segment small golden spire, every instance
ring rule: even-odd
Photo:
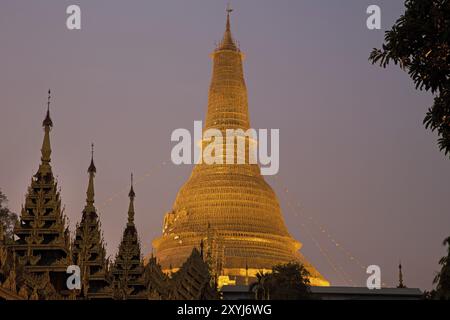
[[[53,125],[52,121],[50,117],[50,105],[51,95],[51,91],[49,88],[48,93],[47,109],[46,118],[44,120],[42,125],[45,127],[46,126],[52,127]]]
[[[48,94],[47,111],[46,116],[42,124],[44,128],[44,133],[45,131],[43,142],[41,149],[41,159],[42,163],[48,164],[51,160],[51,155],[50,132],[51,128],[53,125],[53,123],[50,117],[50,106],[51,92],[49,88]]]
[[[94,145],[92,142],[91,147],[91,161],[90,165],[88,169],[89,177],[89,182],[87,192],[87,200],[86,198],[87,206],[91,209],[92,209],[94,202],[94,198],[95,194],[94,189],[94,179],[96,171],[96,167],[95,167],[93,158],[94,152]]]
[[[129,194],[129,197],[133,197],[134,199],[135,195],[135,194],[133,186],[133,173],[131,173],[131,186]]]
[[[93,158],[94,154],[94,143],[92,143],[91,146],[91,162],[89,167],[88,170],[89,173],[96,173],[96,167],[95,167]]]
[[[129,194],[130,201],[129,205],[128,216],[128,224],[129,226],[134,225],[134,217],[135,213],[134,208],[134,202],[135,194],[133,186],[133,173],[131,173],[131,186]]]

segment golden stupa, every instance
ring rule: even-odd
[[[175,272],[190,255],[193,247],[201,248],[205,259],[209,262],[219,281],[219,286],[226,284],[245,284],[260,271],[269,272],[274,265],[294,261],[303,263],[311,274],[311,285],[330,285],[313,266],[300,254],[301,243],[292,238],[285,225],[277,198],[273,190],[265,181],[257,164],[212,164],[200,163],[195,166],[189,179],[179,191],[172,210],[165,215],[162,236],[153,241],[157,259],[165,272]],[[222,131],[224,135],[226,129],[241,129],[245,131],[250,128],[246,86],[243,71],[243,55],[233,39],[230,28],[230,10],[228,10],[225,33],[222,40],[212,54],[213,70],[208,99],[208,108],[204,130],[213,128]]]

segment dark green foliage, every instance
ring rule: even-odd
[[[288,300],[311,299],[309,273],[303,265],[294,262],[286,264],[277,265],[272,268],[272,273],[257,273],[257,281],[251,285],[250,290],[255,292],[255,299],[260,300]]]
[[[7,197],[3,194],[1,190],[0,191],[0,222],[3,226],[5,233],[6,238],[7,238],[11,239],[13,234],[13,229],[15,224],[18,219],[16,214],[10,211],[8,207],[6,206],[7,202]]]
[[[439,262],[442,267],[441,271],[437,274],[434,280],[434,284],[436,284],[436,288],[432,295],[434,299],[450,300],[450,236],[444,240],[443,245],[448,247],[447,250],[447,256],[442,257]]]

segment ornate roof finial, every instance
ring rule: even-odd
[[[398,284],[397,288],[406,288],[406,287],[403,282],[402,265],[400,260],[399,264],[398,269],[399,267],[399,286]]]
[[[96,167],[95,167],[93,158],[94,154],[94,143],[91,143],[91,162],[89,167],[88,170],[89,173],[96,173]]]
[[[53,125],[52,121],[50,117],[50,109],[49,111],[50,103],[51,93],[49,89],[48,94],[47,111],[46,116],[42,124],[44,128],[45,133],[41,149],[41,159],[42,163],[47,165],[50,163],[51,159],[51,153],[50,136],[50,132],[51,128]]]
[[[46,116],[44,120],[42,125],[45,127],[48,126],[48,127],[52,127],[53,125],[50,115],[50,105],[51,95],[51,91],[49,88],[48,93],[47,110]]]
[[[229,1],[227,4],[227,8],[226,10],[227,14],[227,18],[226,31],[231,31],[230,24],[230,15],[233,11],[233,8],[232,10],[231,5]]]
[[[135,213],[134,208],[134,203],[135,193],[133,187],[133,175],[131,172],[131,186],[129,194],[130,201],[129,205],[128,216],[128,224],[129,226],[134,225],[134,217]]]
[[[222,40],[217,50],[231,50],[236,51],[238,50],[236,45],[233,39],[231,34],[231,30],[230,15],[233,10],[228,2],[226,13],[227,11],[226,29]]]
[[[87,192],[87,197],[86,202],[87,200],[87,206],[92,207],[89,209],[92,209],[94,202],[94,198],[95,194],[94,189],[94,179],[96,171],[96,166],[95,168],[93,157],[94,149],[94,145],[92,142],[91,147],[91,161],[90,165],[88,169],[89,177],[89,182]]]
[[[133,173],[131,173],[131,186],[129,194],[129,197],[135,197],[135,194],[133,186]]]

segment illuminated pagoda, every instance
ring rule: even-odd
[[[107,258],[101,229],[101,225],[94,202],[95,202],[94,181],[96,170],[93,157],[93,143],[92,146],[91,162],[88,169],[89,179],[86,195],[86,204],[82,213],[81,221],[77,225],[75,233],[75,238],[72,245],[73,262],[80,267],[81,275],[81,292],[79,292],[78,298],[85,299],[105,299],[110,298],[112,293],[111,286],[111,278],[109,270],[109,262]]]
[[[147,291],[144,274],[144,268],[138,234],[135,226],[134,219],[135,214],[134,205],[135,193],[133,187],[133,175],[131,175],[131,187],[129,193],[129,198],[128,221],[124,231],[117,255],[112,268],[114,291],[113,295],[115,299],[143,299],[147,298]]]
[[[254,278],[258,271],[269,272],[274,265],[294,261],[304,264],[311,275],[310,280],[312,285],[326,286],[330,284],[322,276],[303,256],[299,251],[301,244],[290,235],[283,219],[278,200],[274,192],[264,179],[257,164],[250,164],[248,160],[243,164],[226,164],[225,159],[222,164],[197,163],[189,179],[180,190],[174,202],[172,210],[164,216],[163,235],[153,241],[157,258],[165,272],[176,272],[190,255],[193,248],[203,241],[209,245],[209,263],[213,268],[212,273],[218,275],[219,286],[225,284],[244,284],[247,277]],[[204,130],[217,129],[225,136],[227,129],[241,130],[245,132],[250,126],[246,87],[243,70],[243,54],[232,37],[230,25],[230,10],[228,8],[225,33],[222,40],[212,54],[213,67],[208,99],[208,105]],[[247,153],[249,144],[256,142],[244,136]],[[202,140],[204,146],[210,142]]]
[[[69,297],[70,293],[66,289],[66,267],[72,264],[70,249],[70,237],[65,215],[61,206],[61,200],[57,184],[50,165],[51,155],[50,132],[53,126],[50,116],[50,90],[49,92],[47,113],[43,122],[44,136],[41,152],[41,163],[37,172],[32,178],[20,216],[18,223],[14,226],[14,233],[15,239],[9,247],[11,248],[26,272],[26,281],[27,287],[22,294],[32,299],[56,299]]]

